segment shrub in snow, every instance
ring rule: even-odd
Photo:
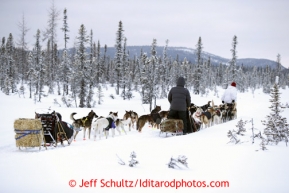
[[[235,132],[234,133],[234,129],[233,131],[229,130],[227,134],[227,135],[230,139],[231,140],[227,143],[235,143],[236,144],[240,142],[240,138],[239,140]]]
[[[262,151],[267,150],[266,146],[267,140],[261,136],[262,138],[262,140],[260,144],[261,150],[264,150]],[[260,134],[261,134],[261,133],[260,132]]]
[[[129,160],[129,166],[132,167],[137,166],[135,165],[139,163],[136,159],[135,161],[136,155],[136,154],[134,151],[130,154],[131,160]],[[125,162],[116,154],[118,159],[118,163],[121,165],[125,165]]]
[[[176,168],[181,168],[181,164],[182,165],[188,168],[187,157],[183,155],[179,155],[177,159],[176,159],[172,157],[171,158],[169,164],[168,162],[168,167],[171,168],[175,169]]]
[[[240,122],[239,120],[236,126],[238,129],[238,131],[236,131],[237,136],[238,135],[243,135],[241,136],[245,135],[242,133],[246,132],[246,130],[245,126],[247,122],[248,121],[243,121],[241,118]]]
[[[134,151],[130,154],[131,160],[129,162],[129,166],[132,167],[136,166],[136,164],[140,163],[136,160],[133,158],[136,158],[136,153]]]

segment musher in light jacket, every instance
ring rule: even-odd
[[[228,87],[225,91],[221,99],[222,101],[222,103],[226,103],[228,104],[235,103],[237,100],[237,94],[236,83],[234,82],[233,81],[229,87],[228,85]]]

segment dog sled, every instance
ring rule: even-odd
[[[166,119],[160,123],[160,132],[159,136],[160,135],[163,133],[167,134],[166,135],[167,138],[168,134],[170,134],[174,136],[183,135],[183,121],[180,119]]]
[[[67,144],[70,145],[73,139],[74,131],[72,125],[69,124],[63,121],[62,122],[62,117],[60,113],[55,112],[48,109],[48,111],[44,113],[39,113],[35,112],[35,118],[37,118],[41,120],[42,127],[43,133],[43,145],[47,150],[47,146],[52,146],[57,147],[58,143],[62,143],[60,144],[64,146],[64,141],[67,141]]]

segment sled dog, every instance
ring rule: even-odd
[[[114,124],[118,116],[118,112],[110,112],[108,116],[106,117],[94,118],[92,121],[91,126],[94,130],[94,140],[96,140],[97,135],[99,135],[99,139],[101,139],[102,132],[104,133],[106,138],[107,138],[109,133],[109,129],[113,128],[112,129],[112,135],[114,138],[115,130],[115,126]]]
[[[161,117],[159,113],[161,110],[161,106],[157,106],[156,104],[156,106],[151,112],[151,116],[153,120],[154,123],[153,123],[152,127],[157,127],[157,129],[160,129]]]
[[[138,118],[138,114],[135,112],[131,110],[130,111],[126,111],[126,112],[123,117],[123,119],[120,119],[116,120],[116,124],[117,128],[121,127],[123,131],[124,129],[124,125],[128,125],[129,127],[129,131],[131,131],[131,127],[135,128],[134,127],[136,122],[137,122]]]
[[[148,115],[144,115],[140,116],[137,122],[137,125],[136,129],[140,132],[142,131],[142,129],[146,123],[150,123],[148,124],[153,125],[154,123],[154,121],[151,115],[152,114],[146,114]]]
[[[93,119],[98,117],[94,111],[92,109],[87,116],[79,119],[75,119],[74,116],[76,113],[75,112],[70,115],[71,120],[73,120],[73,122],[72,124],[74,128],[77,128],[76,132],[74,136],[74,141],[78,133],[80,128],[83,127],[84,131],[83,132],[83,140],[86,140],[86,129],[88,129],[88,137],[90,140],[91,127],[91,123]]]

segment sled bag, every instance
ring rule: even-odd
[[[183,126],[183,121],[180,119],[167,119],[163,121],[160,125],[160,130],[163,132],[171,132],[182,131],[184,127]]]

